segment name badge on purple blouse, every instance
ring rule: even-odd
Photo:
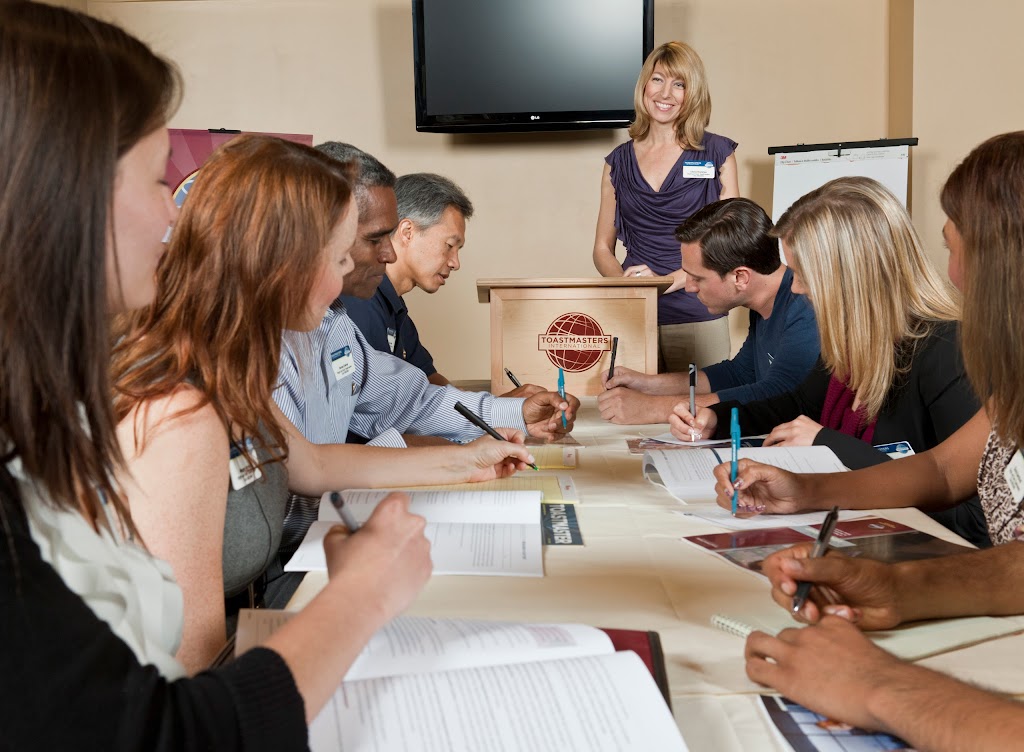
[[[683,162],[683,178],[712,179],[716,177],[716,172],[714,162],[710,161],[696,160],[695,161],[687,160]]]

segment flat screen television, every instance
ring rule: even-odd
[[[413,0],[413,21],[416,117],[416,130],[448,133],[622,128],[633,120],[633,92],[638,74],[653,45],[653,0]]]

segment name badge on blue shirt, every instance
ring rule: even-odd
[[[387,330],[387,338],[390,352],[394,354],[397,338],[397,333],[394,328],[388,327]]]
[[[696,160],[686,160],[683,164],[683,177],[688,178],[711,179],[716,177],[716,172],[714,162],[710,161]]]
[[[331,353],[331,363],[335,378],[339,381],[355,372],[354,360],[352,355],[350,346],[345,346]]]

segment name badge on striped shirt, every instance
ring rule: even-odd
[[[390,352],[394,354],[397,337],[397,333],[395,329],[388,327],[387,330],[387,338],[389,345]]]
[[[352,355],[350,346],[345,346],[331,353],[331,362],[333,371],[337,381],[339,381],[355,372],[354,360]]]

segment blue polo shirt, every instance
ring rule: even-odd
[[[420,341],[417,329],[409,314],[403,298],[398,295],[390,279],[385,274],[373,297],[367,300],[346,296],[340,296],[349,315],[369,344],[377,350],[392,354],[422,370],[428,377],[436,372],[431,355]]]
[[[793,390],[802,382],[817,360],[820,349],[819,337],[814,312],[806,297],[791,292],[793,272],[787,268],[780,284],[770,316],[766,319],[750,310],[748,336],[735,358],[702,368],[713,390],[721,401],[735,401],[743,403],[770,398]]]

